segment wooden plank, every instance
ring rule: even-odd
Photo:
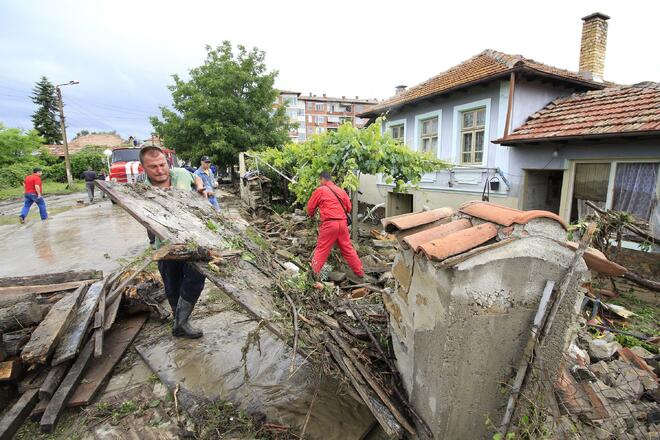
[[[119,296],[114,299],[114,301],[107,306],[105,312],[105,317],[103,327],[103,331],[108,331],[112,326],[116,320],[117,314],[122,298],[123,297]]]
[[[148,318],[148,314],[139,314],[130,316],[126,319],[119,320],[105,336],[104,340],[105,346],[103,354],[101,358],[94,361],[85,374],[83,379],[76,389],[68,403],[68,407],[85,405],[93,400],[112,371],[114,367],[121,358],[140,330]]]
[[[95,348],[94,357],[98,358],[102,355],[103,351],[104,323],[105,317],[106,301],[105,303],[106,295],[104,291],[100,298],[100,299],[95,316],[94,328],[94,332],[93,336],[95,341]]]
[[[38,363],[45,364],[75,315],[84,290],[86,286],[80,286],[77,290],[65,296],[53,306],[45,318],[33,332],[30,340],[22,350],[21,357],[25,363],[29,364]]]
[[[21,427],[24,421],[28,416],[38,401],[38,389],[33,389],[25,392],[21,397],[5,415],[0,421],[0,440],[8,440],[12,439],[17,430]]]
[[[43,274],[29,276],[7,277],[0,278],[0,287],[23,286],[30,286],[65,283],[75,281],[98,279],[103,278],[103,272],[98,270],[85,270],[81,271],[70,271],[57,273]]]
[[[364,381],[349,358],[341,353],[341,351],[334,342],[327,340],[326,346],[334,359],[351,383],[387,435],[391,438],[401,439],[403,435],[403,428],[397,421],[368,385]]]
[[[77,311],[73,321],[62,338],[55,351],[51,365],[55,366],[75,357],[79,351],[95,312],[102,292],[103,282],[97,280],[87,291]]]
[[[6,360],[8,356],[5,346],[2,332],[0,330],[0,361],[2,361]]]
[[[85,346],[65,377],[62,383],[51,399],[41,419],[40,424],[42,432],[49,433],[53,431],[64,409],[67,402],[79,383],[92,357],[94,346],[94,341],[90,339]]]
[[[21,360],[18,358],[17,358],[6,361],[0,362],[0,383],[7,382],[17,381],[21,376],[23,372],[23,368]]]
[[[91,280],[74,281],[65,283],[44,285],[26,286],[18,286],[4,287],[0,288],[0,296],[9,295],[14,295],[24,293],[42,294],[76,289],[81,286],[86,286],[97,281],[96,279],[89,279]]]
[[[39,389],[39,396],[41,400],[47,400],[51,398],[58,388],[72,363],[71,361],[68,361],[55,366],[50,369],[46,378]]]
[[[22,394],[27,391],[33,389],[39,389],[43,383],[47,376],[48,372],[45,368],[37,368],[27,373],[27,375],[19,382],[18,387],[18,392]]]
[[[21,302],[5,308],[0,308],[0,332],[8,332],[35,325],[41,322],[43,315],[41,307],[35,302]]]

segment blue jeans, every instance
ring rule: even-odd
[[[208,200],[211,205],[218,211],[220,211],[220,206],[218,201],[216,197],[214,196],[208,196]]]
[[[21,212],[20,217],[25,220],[33,203],[36,203],[39,208],[40,214],[42,220],[46,220],[48,217],[45,200],[41,197],[38,197],[36,193],[27,193],[23,195],[25,196],[24,205]]]

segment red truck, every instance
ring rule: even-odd
[[[110,158],[109,180],[121,183],[135,183],[139,175],[144,172],[139,160],[139,156],[140,148],[126,147],[113,148]],[[170,167],[179,167],[178,159],[174,150],[163,148],[166,157]]]

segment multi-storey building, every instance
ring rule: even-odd
[[[303,142],[312,135],[335,130],[343,123],[348,122],[357,127],[361,128],[368,120],[356,116],[379,102],[373,99],[348,98],[344,96],[340,98],[313,95],[303,96],[298,92],[286,91],[282,90],[274,106],[287,104],[287,113],[292,123],[297,123],[298,127],[290,131],[290,139],[294,142]]]

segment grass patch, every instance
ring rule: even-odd
[[[217,401],[210,404],[206,407],[202,416],[201,423],[197,424],[196,438],[204,440],[217,439],[244,438],[267,440],[285,440],[299,438],[289,431],[272,430],[261,421],[252,417],[242,410],[236,408],[231,402],[223,401]]]
[[[251,227],[246,228],[246,234],[251,241],[257,245],[260,249],[265,250],[270,250],[270,243],[265,239]]]
[[[47,181],[43,181],[43,192],[46,196],[51,195],[56,195],[67,194],[85,191],[85,182],[74,180],[73,186],[70,189],[66,183]],[[23,185],[16,187],[0,188],[0,200],[3,200],[17,198],[21,198],[24,193],[24,187]]]
[[[15,440],[58,440],[62,439],[73,440],[80,440],[88,433],[86,427],[88,419],[84,411],[77,409],[69,409],[64,412],[53,433],[50,434],[42,433],[38,422],[33,421],[29,418],[25,421],[20,429],[15,435]]]
[[[625,307],[635,313],[636,315],[629,318],[621,329],[633,333],[637,333],[649,336],[660,336],[660,308],[643,301],[636,296],[633,289],[628,292],[622,292],[620,297],[609,301],[611,303]],[[657,346],[638,339],[634,337],[623,335],[616,335],[615,338],[622,346],[627,347],[640,346],[657,355],[659,351]]]

